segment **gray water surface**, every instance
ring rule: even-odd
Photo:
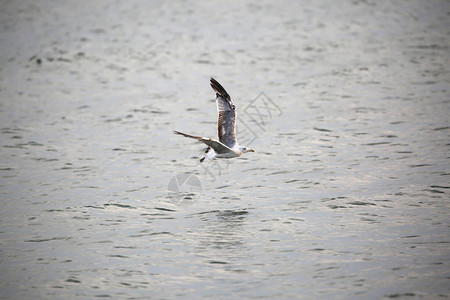
[[[101,297],[116,299],[219,299],[256,298],[279,299],[312,299],[447,298],[450,294],[450,91],[450,5],[448,1],[320,1],[86,1],[3,1],[0,16],[0,296],[4,299],[85,299]],[[238,139],[257,151],[240,158],[199,163],[205,146],[172,133],[172,129],[209,137],[216,137],[216,109],[209,79],[212,75],[228,90],[238,109]]]

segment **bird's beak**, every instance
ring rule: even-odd
[[[251,149],[250,148],[250,152],[255,152],[255,150]]]

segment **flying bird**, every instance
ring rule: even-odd
[[[205,152],[205,156],[199,160],[201,162],[216,158],[231,158],[238,157],[247,152],[255,152],[254,150],[244,146],[240,146],[237,141],[235,128],[236,124],[236,108],[231,98],[224,88],[213,78],[210,79],[210,84],[212,88],[216,93],[216,100],[218,115],[218,136],[219,140],[191,135],[174,130],[174,133],[190,138],[195,139],[207,145],[208,147]]]

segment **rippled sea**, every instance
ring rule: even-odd
[[[114,299],[313,299],[448,298],[450,289],[450,1],[137,1],[23,1],[2,1],[0,21],[0,299],[84,299],[107,297]],[[205,145],[172,134],[172,129],[209,137],[217,136],[214,94],[208,83],[212,76],[226,88],[238,108],[238,140],[257,151],[240,158],[199,163]]]

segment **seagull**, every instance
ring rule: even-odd
[[[174,130],[174,133],[180,135],[200,141],[207,145],[208,147],[205,151],[205,156],[199,160],[201,162],[216,158],[231,158],[238,157],[247,152],[255,152],[254,150],[244,146],[239,145],[236,139],[235,127],[236,123],[236,108],[231,98],[224,88],[213,78],[210,79],[210,84],[212,88],[216,93],[216,100],[218,115],[218,134],[219,140],[191,135]]]

